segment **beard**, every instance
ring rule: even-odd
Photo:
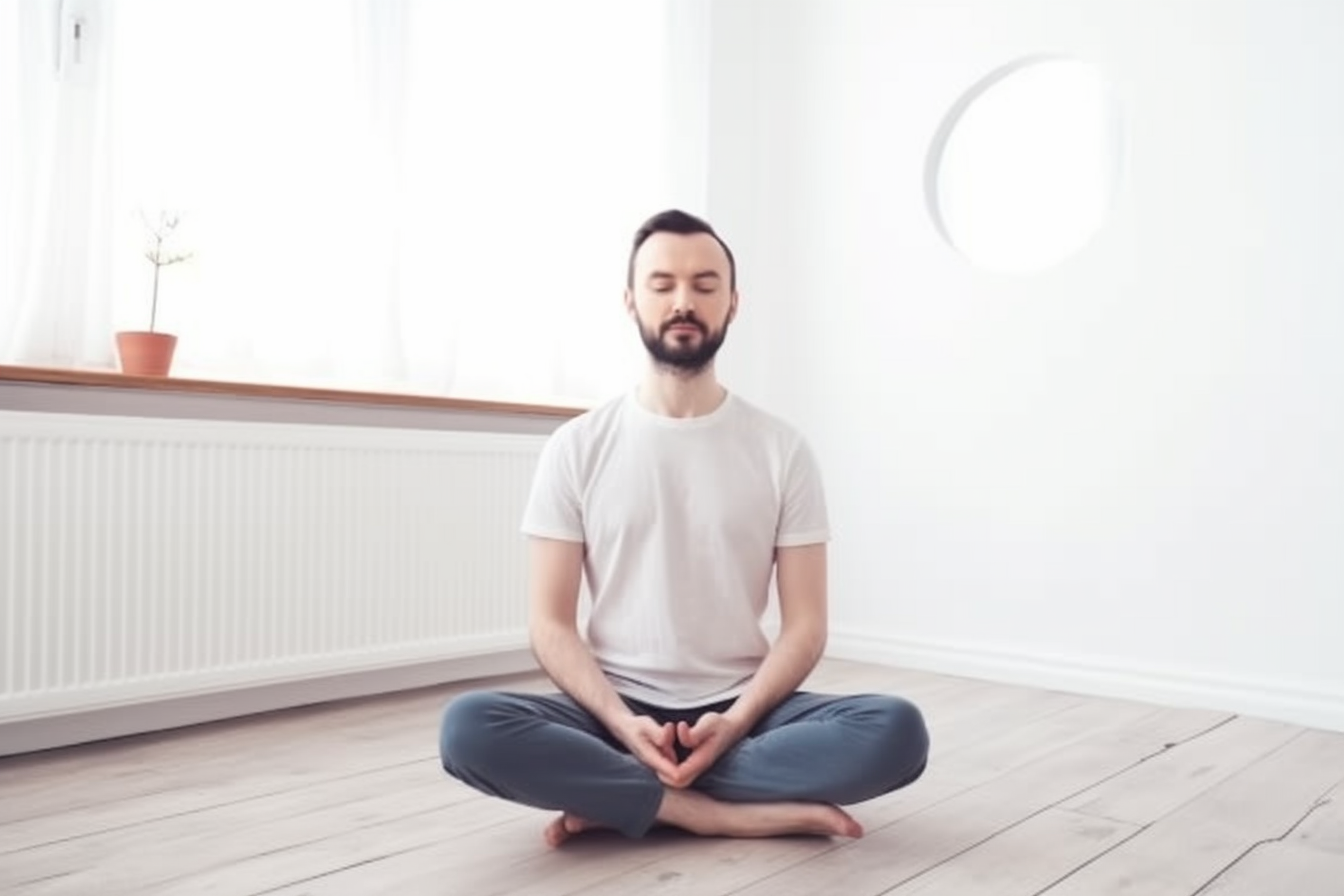
[[[720,330],[714,332],[692,313],[673,317],[656,328],[648,326],[640,319],[639,327],[642,340],[650,355],[657,364],[676,373],[687,376],[699,374],[711,363],[725,340],[728,326],[726,322]],[[673,326],[694,326],[700,333],[699,340],[671,333]]]

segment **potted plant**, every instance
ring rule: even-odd
[[[156,331],[157,307],[160,273],[163,268],[182,262],[191,257],[191,253],[170,252],[167,244],[180,222],[180,216],[161,212],[155,224],[141,214],[150,235],[150,243],[143,254],[154,267],[149,327],[148,331],[120,331],[115,334],[122,372],[133,375],[166,376],[170,370],[177,342],[177,336]]]

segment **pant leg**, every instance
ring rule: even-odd
[[[930,742],[922,715],[915,705],[901,698],[885,695],[838,696],[801,692],[785,700],[695,783],[695,787],[718,799],[737,802],[812,801],[843,805],[861,802],[908,785],[924,772]]]
[[[652,826],[663,795],[663,787],[654,773],[621,747],[592,715],[564,694],[543,695],[477,691],[463,694],[450,702],[444,713],[440,734],[440,754],[443,768],[452,776],[485,793],[538,808],[563,810],[633,837],[642,836]]]

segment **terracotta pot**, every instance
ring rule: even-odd
[[[156,376],[167,376],[170,370],[177,341],[177,336],[154,332],[132,331],[116,332],[116,341],[120,358],[122,372],[131,375]]]

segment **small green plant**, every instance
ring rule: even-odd
[[[157,222],[153,222],[142,212],[141,217],[150,234],[151,244],[144,252],[145,257],[154,265],[154,271],[149,332],[155,332],[160,272],[162,268],[185,261],[192,257],[192,253],[169,252],[166,244],[170,242],[170,238],[180,223],[181,217],[177,213],[160,212]]]

